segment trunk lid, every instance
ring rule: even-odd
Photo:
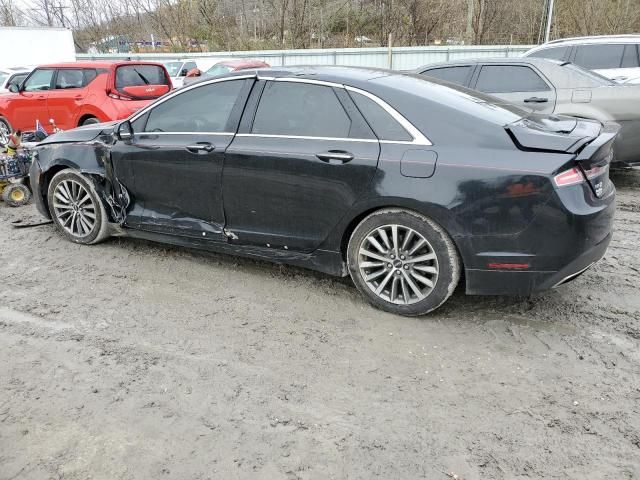
[[[557,115],[542,115],[532,114],[506,126],[507,131],[519,149],[527,151],[539,151],[569,153],[576,153],[583,147],[599,136],[603,125],[597,121]]]

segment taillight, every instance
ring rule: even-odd
[[[554,177],[554,182],[558,187],[562,187],[581,183],[588,179],[590,180],[604,173],[608,169],[608,165],[603,167],[599,166],[595,166],[588,170],[583,171],[578,167],[574,167],[559,174]]]
[[[110,91],[107,91],[107,95],[111,98],[119,100],[133,100],[133,98],[112,90],[108,90]]]
[[[559,187],[562,187],[581,183],[585,181],[585,177],[582,172],[578,167],[574,167],[555,176],[554,179],[555,184]]]

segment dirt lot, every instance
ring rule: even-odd
[[[66,243],[50,225],[17,231],[8,224],[12,219],[40,219],[32,206],[12,210],[0,204],[0,299],[0,479],[8,479],[372,479],[448,479],[454,474],[465,479],[571,478],[616,479],[640,478],[640,172],[624,172],[613,177],[620,193],[615,237],[605,258],[575,282],[533,298],[467,297],[459,292],[436,314],[420,319],[406,319],[379,312],[366,305],[349,281],[297,269],[118,238],[93,248]]]

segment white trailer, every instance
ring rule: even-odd
[[[64,28],[34,27],[0,27],[0,67],[6,68],[29,65],[64,62],[72,62],[76,60],[75,47],[71,30]]]

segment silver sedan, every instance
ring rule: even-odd
[[[534,58],[481,58],[429,65],[419,68],[416,73],[447,81],[497,97],[508,103],[542,113],[567,115],[607,122],[613,121],[621,125],[621,133],[615,145],[616,166],[640,166],[640,85],[619,85],[606,78],[567,62]]]

